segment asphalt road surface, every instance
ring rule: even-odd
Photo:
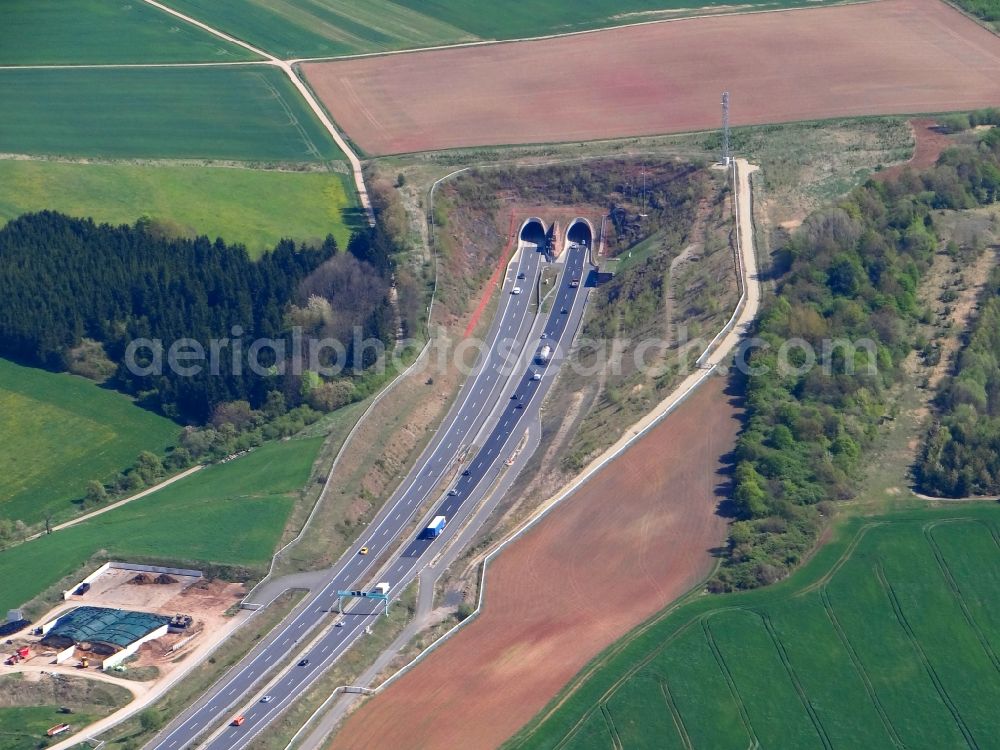
[[[455,533],[500,472],[524,431],[525,417],[535,414],[554,377],[561,343],[568,343],[577,329],[586,299],[587,252],[581,247],[570,247],[544,332],[545,339],[524,340],[531,327],[529,292],[537,282],[541,256],[537,244],[522,241],[518,264],[505,278],[500,308],[480,360],[438,433],[393,497],[339,563],[331,569],[329,582],[290,618],[147,747],[156,750],[182,750],[241,714],[245,720],[241,727],[227,726],[207,745],[212,750],[241,750],[357,640],[385,605],[377,600],[355,599],[335,627],[329,627],[300,657],[302,661],[286,669],[267,691],[270,699],[238,709],[251,698],[251,690],[320,625],[329,626],[336,616],[337,590],[370,589],[379,570],[385,571],[378,579],[390,583],[390,596],[397,596]],[[444,533],[436,539],[415,538],[393,556],[385,554],[396,548],[417,510],[436,492],[441,492],[440,483],[481,429],[489,433],[428,516],[443,515],[449,520]],[[557,357],[543,365],[535,354],[544,343],[554,348]],[[512,377],[512,352],[520,353],[523,346],[524,356]],[[517,384],[507,393],[500,390],[510,379]],[[573,278],[582,279],[579,288],[569,284]],[[522,287],[522,294],[509,293],[514,286]],[[362,546],[368,547],[368,555],[358,554]]]

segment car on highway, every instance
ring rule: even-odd
[[[571,288],[575,288],[579,287],[580,282],[580,278],[573,278],[570,283],[569,285]]]
[[[237,727],[242,726],[245,722],[245,717],[241,715],[234,718],[231,723],[231,726],[235,726]]]
[[[344,624],[342,620],[340,621],[338,621],[335,625],[336,628],[340,628],[344,627]]]
[[[299,661],[298,666],[303,667],[308,666],[310,663],[310,659],[306,658]]]
[[[270,703],[273,699],[273,695],[266,695],[262,697],[260,702],[266,704],[266,703]]]
[[[537,371],[532,371],[532,379],[533,381],[537,381],[541,380],[541,373]]]
[[[470,476],[471,472],[469,469],[467,469],[462,472],[463,477],[464,476]]]
[[[565,307],[564,306],[561,310],[561,314],[566,314],[568,313],[568,309]]]
[[[524,408],[524,404],[521,402],[519,402],[515,405],[515,409],[522,409]]]
[[[521,287],[517,286],[516,286],[512,288],[511,293],[513,295],[518,295],[522,292]]]
[[[369,552],[369,548],[366,546],[364,546],[360,548],[359,553],[361,555],[367,555]]]
[[[458,491],[457,488],[452,488],[446,493],[450,496],[454,496],[458,495]]]
[[[522,280],[526,279],[526,274],[523,272],[521,272],[517,274],[517,279]]]
[[[547,339],[547,334],[548,333],[544,332],[540,335],[540,339],[544,340]]]

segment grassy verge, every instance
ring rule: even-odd
[[[198,666],[154,705],[102,735],[109,750],[133,750],[151,739],[159,729],[194,702],[229,668],[240,660],[256,643],[264,637],[291,612],[304,596],[304,591],[291,591],[283,594],[266,609],[261,611],[229,637],[207,660]],[[143,727],[143,715],[150,717],[145,720],[147,728]]]

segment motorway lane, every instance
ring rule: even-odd
[[[466,517],[472,513],[482,496],[486,494],[541,402],[554,380],[561,345],[568,346],[578,327],[587,297],[586,281],[589,273],[585,248],[573,247],[569,251],[552,309],[544,328],[545,338],[529,342],[526,349],[533,359],[525,366],[513,392],[518,398],[507,398],[496,424],[453,487],[458,494],[445,494],[431,515],[448,516],[447,533],[434,540],[417,538],[383,568],[388,570],[378,578],[391,584],[390,595],[397,596],[452,536],[458,533]],[[365,628],[381,613],[384,603],[358,598],[342,618],[342,627],[331,628],[313,644],[305,655],[309,664],[290,667],[268,691],[271,701],[255,703],[241,712],[247,722],[241,727],[227,727],[208,744],[209,750],[241,750],[332,664],[354,641],[363,636]],[[535,353],[545,342],[557,350],[549,364],[539,364],[534,358]],[[575,277],[581,279],[581,287],[573,288],[568,282]],[[344,588],[358,588],[368,581],[361,579]],[[542,376],[540,380],[533,380],[534,371]]]
[[[518,262],[513,272],[508,271],[502,288],[506,294],[486,342],[487,346],[445,421],[413,469],[375,520],[331,571],[331,578],[323,589],[311,597],[291,620],[239,665],[227,674],[174,726],[146,746],[154,750],[181,750],[190,746],[201,733],[216,726],[227,717],[222,714],[245,698],[248,690],[288,655],[288,651],[326,619],[335,602],[337,589],[351,589],[376,563],[380,554],[394,543],[411,520],[413,514],[427,499],[464,444],[474,436],[496,401],[495,391],[508,377],[510,364],[507,360],[510,352],[517,352],[530,325],[529,310],[531,296],[528,292],[537,280],[542,255],[536,244],[522,241]],[[508,293],[515,284],[525,289],[525,293],[515,295]],[[367,557],[357,554],[362,545],[370,548]],[[523,272],[525,280],[516,279]]]

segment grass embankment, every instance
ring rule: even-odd
[[[143,449],[161,454],[177,437],[180,428],[169,420],[136,406],[125,396],[102,388],[84,378],[25,367],[0,359],[0,450],[0,517],[32,524],[39,522],[50,512],[56,522],[76,513],[71,501],[84,497],[87,480],[109,480],[132,463]]]
[[[72,731],[76,731],[128,703],[132,697],[125,689],[111,684],[76,677],[32,674],[28,676],[16,674],[0,678],[0,750],[35,750],[56,741],[47,741],[45,735],[48,729],[58,724],[69,723]]]
[[[104,0],[4,0],[4,22],[0,27],[0,65],[123,63],[150,62],[216,62],[259,59],[256,55],[237,45],[231,44],[145,3],[117,3]]]
[[[286,76],[274,67],[253,65],[240,67],[8,70],[0,71],[0,100],[5,106],[4,126],[0,133],[0,153],[37,154],[115,158],[160,158],[215,159],[262,162],[318,162],[342,159],[342,154]]]
[[[983,504],[852,519],[841,527],[838,540],[824,549],[807,566],[785,582],[758,592],[698,599],[668,611],[598,658],[538,721],[513,740],[509,747],[606,747],[612,744],[655,748],[760,746],[790,748],[839,747],[986,747],[1000,730],[1000,716],[992,708],[1000,697],[997,649],[1000,644],[1000,507]]]
[[[359,227],[356,195],[345,174],[326,172],[294,172],[183,165],[90,164],[29,160],[0,160],[0,223],[23,214],[46,209],[114,224],[130,224],[146,216],[168,234],[191,238],[200,234],[246,245],[252,257],[273,248],[281,238],[319,245],[328,233],[333,235],[341,248],[346,248],[351,232]]]
[[[47,592],[29,608],[33,615],[57,598],[56,584],[69,584],[68,577],[93,557],[159,561],[212,570],[220,566],[242,569],[249,574],[264,572],[300,489],[306,481],[323,438],[308,438],[269,443],[238,459],[210,467],[149,496],[74,526],[0,552],[0,579],[6,582],[0,593],[0,610],[16,607]]]
[[[594,0],[584,3],[570,3],[565,0],[547,0],[525,4],[501,3],[470,3],[466,0],[440,0],[431,4],[423,0],[370,0],[363,5],[349,0],[281,0],[272,3],[261,0],[166,0],[169,5],[281,57],[335,56],[466,42],[481,39],[507,39],[565,33],[712,12],[712,5],[704,0]],[[796,0],[753,0],[741,6],[719,4],[719,10],[798,7],[807,4]],[[818,5],[832,0],[812,0]]]

